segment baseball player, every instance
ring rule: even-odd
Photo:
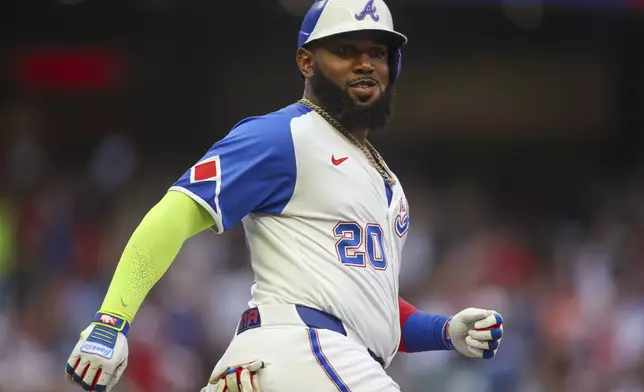
[[[304,83],[303,99],[274,112],[242,120],[188,169],[143,219],[126,246],[103,303],[68,359],[66,372],[87,390],[110,390],[125,370],[128,355],[127,332],[144,297],[170,266],[185,240],[206,229],[221,233],[243,223],[255,277],[248,309],[243,313],[230,344],[202,392],[230,390],[277,392],[346,392],[399,391],[399,387],[384,371],[397,353],[452,349],[467,357],[489,359],[496,355],[503,333],[502,316],[493,310],[470,308],[450,316],[423,312],[399,297],[398,275],[405,262],[400,257],[410,225],[410,208],[399,180],[366,137],[386,128],[391,116],[394,90],[400,72],[401,50],[408,38],[395,30],[389,9],[382,0],[321,0],[315,1],[302,22],[296,58]]]

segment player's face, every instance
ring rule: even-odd
[[[382,98],[389,85],[389,67],[388,63],[389,49],[387,43],[370,32],[358,32],[340,35],[326,40],[316,49],[314,65],[328,79],[347,92],[356,104],[360,106],[369,106]]]
[[[350,131],[361,130],[379,131],[386,129],[393,110],[394,90],[389,84],[388,46],[382,38],[370,32],[350,33],[324,40],[311,48],[298,53],[298,60],[300,68],[307,79],[307,89],[321,102],[322,106]]]

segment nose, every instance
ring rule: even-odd
[[[357,62],[354,71],[357,74],[369,74],[374,72],[375,68],[372,61],[370,56],[366,53],[361,53],[357,58]]]

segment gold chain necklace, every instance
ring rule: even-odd
[[[394,186],[396,182],[391,173],[387,168],[383,158],[371,143],[367,140],[365,140],[365,146],[361,143],[345,128],[334,118],[330,114],[320,107],[309,100],[303,98],[297,102],[305,105],[315,111],[335,128],[339,132],[344,135],[347,139],[359,149],[360,149],[369,160],[372,165],[390,186]]]

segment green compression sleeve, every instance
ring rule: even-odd
[[[132,235],[126,246],[119,262],[100,310],[100,312],[111,313],[124,318],[131,323],[136,313],[150,290],[161,278],[173,262],[185,241],[200,232],[207,229],[215,224],[214,220],[206,210],[188,196],[182,193],[170,190],[144,217]]]

